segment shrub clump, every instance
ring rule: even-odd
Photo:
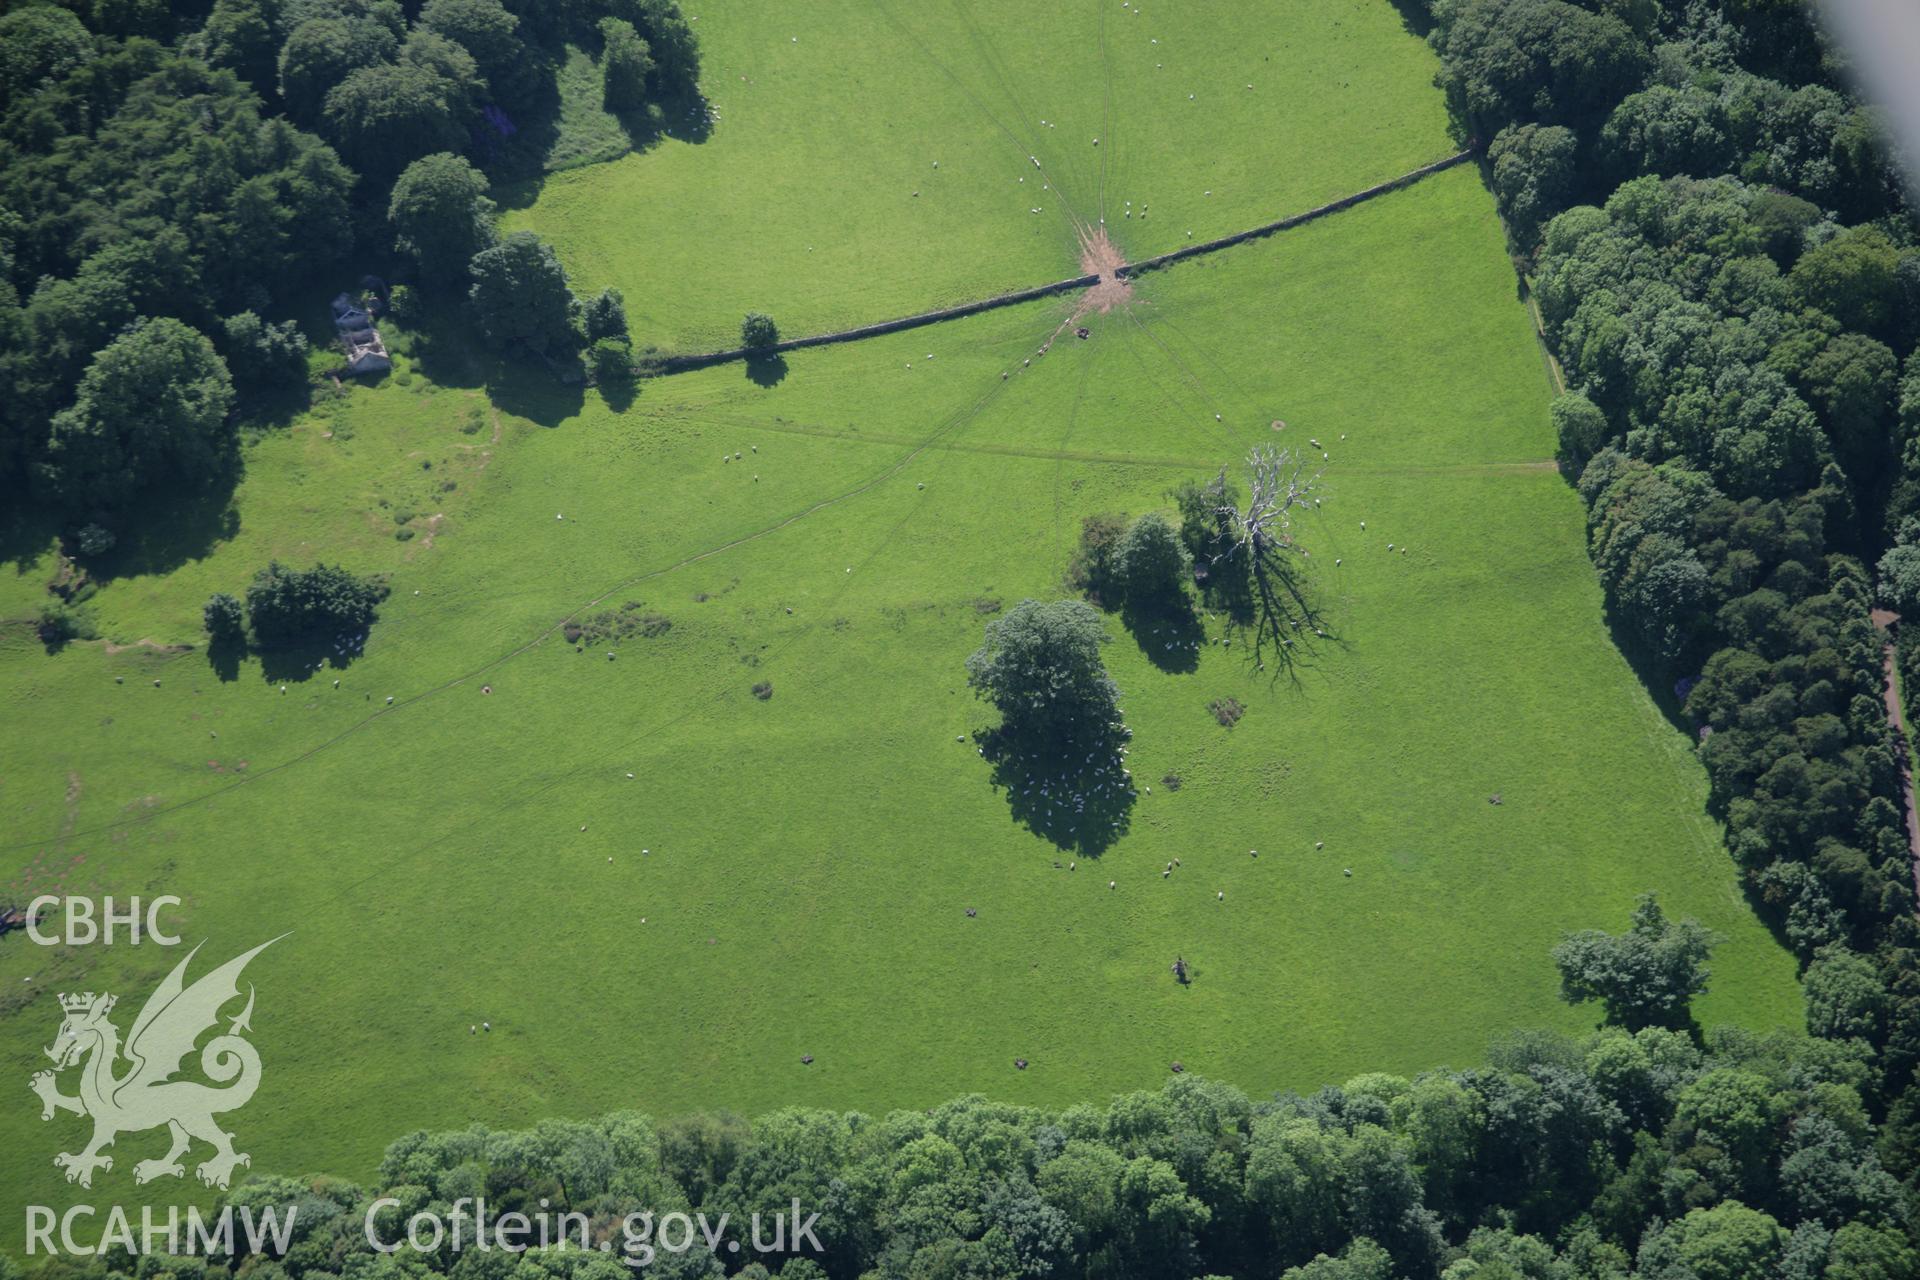
[[[246,612],[256,643],[267,647],[367,630],[376,619],[378,606],[389,592],[381,578],[360,578],[341,567],[317,564],[310,570],[289,569],[275,561],[258,573],[246,593]]]
[[[74,639],[92,640],[99,636],[87,609],[55,599],[43,606],[36,624],[36,634],[49,652],[56,651]]]
[[[1208,704],[1208,709],[1220,725],[1231,728],[1244,715],[1244,707],[1234,697],[1217,698]]]
[[[1117,570],[1118,549],[1128,530],[1127,517],[1121,513],[1100,513],[1083,517],[1081,538],[1066,572],[1067,584],[1097,603],[1118,598],[1120,586]]]
[[[567,642],[579,645],[596,645],[634,637],[657,638],[671,629],[672,621],[664,615],[643,611],[644,601],[628,601],[616,610],[609,610],[566,622],[561,630]]]
[[[764,313],[752,312],[744,316],[741,332],[742,347],[750,351],[763,353],[771,350],[779,341],[779,332],[773,319]]]
[[[773,687],[770,681],[761,681],[754,684],[751,688],[751,692],[756,699],[766,701],[772,697]]]
[[[242,602],[231,594],[222,592],[213,594],[203,607],[203,624],[211,642],[216,645],[232,644],[244,640],[245,618]]]

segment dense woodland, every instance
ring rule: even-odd
[[[1868,610],[1920,606],[1920,430],[1920,239],[1880,121],[1848,96],[1845,61],[1799,4],[1751,0],[1592,0],[1435,0],[1431,40],[1442,57],[1442,80],[1463,129],[1487,140],[1485,171],[1508,223],[1517,266],[1531,285],[1545,338],[1570,387],[1553,407],[1564,466],[1588,505],[1591,550],[1621,642],[1680,720],[1699,734],[1714,808],[1754,901],[1815,974],[1834,964],[1878,988],[1874,1015],[1844,1030],[1813,1017],[1815,1035],[1864,1042],[1870,1073],[1860,1084],[1885,1165],[1912,1193],[1920,1176],[1920,940],[1900,784],[1901,743],[1889,729],[1882,700],[1882,645]]]
[[[1810,1039],[1700,1030],[1684,1016],[1699,958],[1643,913],[1623,939],[1572,939],[1560,958],[1569,998],[1599,997],[1610,1025],[1586,1040],[1521,1035],[1494,1045],[1487,1064],[1255,1101],[1227,1086],[1177,1075],[1165,1089],[1049,1113],[970,1098],[884,1118],[791,1109],[750,1123],[725,1116],[545,1123],[529,1133],[414,1134],[391,1147],[376,1184],[403,1206],[380,1220],[392,1240],[406,1214],[483,1194],[497,1213],[547,1203],[587,1214],[600,1234],[631,1209],[818,1210],[825,1257],[756,1261],[788,1277],[1288,1276],[1289,1280],[1905,1280],[1920,1272],[1920,931],[1901,807],[1899,752],[1882,707],[1882,640],[1870,608],[1920,609],[1920,238],[1880,122],[1848,94],[1845,63],[1796,0],[1401,0],[1409,22],[1428,32],[1461,133],[1485,143],[1484,169],[1567,391],[1552,406],[1563,466],[1588,506],[1592,556],[1621,645],[1700,747],[1718,817],[1752,900],[1803,961]],[[561,4],[483,0],[220,0],[209,8],[103,0],[12,8],[0,36],[0,486],[30,485],[72,525],[110,534],[147,487],[232,465],[238,401],[306,368],[294,316],[317,279],[372,254],[431,297],[467,299],[489,337],[537,352],[625,335],[617,296],[582,306],[536,240],[493,241],[486,176],[519,163],[516,120],[535,114],[558,35],[584,33],[606,52],[610,103],[688,91],[695,55],[684,23],[664,0]],[[372,1187],[269,1177],[232,1198],[301,1203],[297,1241],[284,1258],[141,1262],[139,1273],[329,1280],[436,1271],[466,1280],[631,1275],[595,1252],[378,1254],[360,1234]],[[659,1275],[719,1275],[723,1265],[701,1250],[656,1261]],[[1664,1003],[1634,1000],[1670,961],[1688,966]],[[1902,650],[1910,690],[1920,690],[1920,625]],[[127,430],[135,403],[160,429]]]
[[[0,493],[30,497],[50,513],[75,555],[103,554],[141,513],[143,497],[230,480],[246,411],[303,394],[311,370],[340,363],[311,349],[303,326],[340,287],[359,289],[366,274],[412,282],[431,303],[466,304],[485,338],[550,357],[599,339],[627,340],[617,294],[583,307],[547,247],[515,237],[496,249],[488,181],[537,174],[557,111],[555,71],[569,40],[599,53],[608,103],[640,139],[660,126],[656,105],[694,96],[699,64],[690,26],[670,0],[224,0],[169,5],[158,0],[75,0],[9,5],[0,20]]]

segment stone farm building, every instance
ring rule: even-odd
[[[391,359],[373,323],[372,316],[344,291],[336,297],[331,304],[335,326],[346,351],[348,372],[354,375],[385,372],[391,369]]]

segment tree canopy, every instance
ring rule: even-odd
[[[1694,920],[1668,921],[1652,893],[1641,896],[1627,933],[1615,936],[1595,929],[1568,934],[1552,953],[1560,973],[1563,997],[1570,1001],[1601,1000],[1609,1019],[1636,1031],[1649,1026],[1672,1026],[1684,1023],[1692,997],[1706,991],[1709,971],[1706,961],[1715,936]]]
[[[470,264],[470,298],[477,318],[489,341],[500,347],[520,342],[538,353],[560,352],[575,346],[578,303],[568,287],[566,274],[553,250],[531,232],[510,233],[501,242],[476,254]]]
[[[237,437],[228,416],[235,395],[227,368],[207,338],[177,320],[161,318],[144,322],[109,343],[91,362],[82,378],[73,405],[56,415],[51,426],[43,475],[56,494],[74,504],[109,510],[122,507],[141,491],[162,481],[197,488],[225,470],[234,458]]]
[[[1099,649],[1107,637],[1100,613],[1081,600],[1025,601],[987,624],[984,644],[966,661],[969,684],[1001,711],[1005,728],[1015,734],[1057,739],[1105,729],[1118,720],[1118,689],[1107,672]]]
[[[443,151],[411,162],[394,185],[387,215],[395,231],[397,248],[411,257],[419,269],[422,282],[442,289],[465,285],[474,256],[496,243],[493,227],[494,203],[486,197],[487,181],[464,157]]]

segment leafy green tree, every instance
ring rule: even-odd
[[[329,92],[357,70],[390,62],[398,56],[399,40],[396,31],[384,23],[366,18],[312,17],[295,25],[281,49],[278,64],[280,92],[290,116],[310,124],[320,120]]]
[[[1087,730],[1103,730],[1118,720],[1118,689],[1106,671],[1099,649],[1107,636],[1099,613],[1080,600],[1041,601],[1026,600],[1003,616],[987,624],[984,644],[966,662],[969,684],[1001,711],[1006,728],[1017,734],[1063,739]]]
[[[85,64],[95,56],[94,40],[77,16],[67,10],[51,5],[17,6],[0,18],[0,108],[31,95],[42,85]]]
[[[605,387],[619,387],[632,382],[634,367],[630,342],[623,337],[608,336],[594,340],[587,349],[587,362],[597,385]]]
[[[1803,254],[1787,277],[1789,285],[1804,304],[1826,312],[1848,328],[1867,333],[1883,332],[1892,319],[1900,253],[1880,228],[1867,226],[1847,230]]]
[[[409,48],[455,54],[467,64],[468,80],[446,73],[440,65],[411,59],[359,68],[326,93],[322,127],[346,159],[365,174],[394,176],[417,158],[437,152],[454,152],[464,144],[471,107],[471,60],[455,46],[436,37],[415,37]]]
[[[623,296],[617,288],[607,287],[585,304],[583,310],[583,329],[588,341],[612,338],[629,340],[629,332]]]
[[[1748,222],[1754,233],[1760,237],[1763,249],[1783,269],[1791,268],[1805,246],[1803,238],[1807,229],[1820,222],[1823,216],[1819,207],[1808,200],[1784,191],[1761,191],[1754,194],[1749,205]]]
[[[1193,564],[1205,569],[1229,553],[1239,535],[1232,513],[1241,507],[1242,496],[1223,468],[1215,479],[1204,485],[1186,480],[1170,492],[1180,519],[1180,538]]]
[[[1773,1280],[1773,1268],[1786,1243],[1787,1234],[1773,1217],[1733,1200],[1710,1208],[1696,1208],[1649,1238],[1640,1251],[1640,1274],[1648,1276],[1683,1275],[1701,1280]]]
[[[273,25],[278,6],[268,0],[216,0],[200,35],[208,64],[229,69],[263,94],[277,94],[279,42]]]
[[[616,112],[633,111],[644,105],[648,84],[656,69],[649,45],[632,24],[619,18],[609,17],[601,20],[598,27],[602,42],[603,101],[608,110]]]
[[[1596,453],[1606,445],[1611,435],[1611,429],[1604,412],[1581,391],[1572,391],[1556,396],[1549,409],[1559,447],[1560,456],[1577,474]]]
[[[1822,416],[1835,447],[1849,474],[1874,483],[1882,471],[1894,463],[1891,428],[1898,363],[1893,351],[1877,340],[1859,333],[1841,333],[1829,340],[1802,372],[1803,394]]]
[[[1516,244],[1527,249],[1534,244],[1544,223],[1565,207],[1575,189],[1579,148],[1577,134],[1561,126],[1525,124],[1508,126],[1497,134],[1488,149],[1492,186]]]
[[[1723,1066],[1703,1073],[1680,1093],[1669,1133],[1670,1143],[1684,1153],[1690,1148],[1702,1150],[1707,1156],[1706,1174],[1720,1183],[1715,1189],[1720,1195],[1756,1197],[1765,1193],[1770,1161],[1784,1107],[1765,1078],[1751,1071]]]
[[[1128,526],[1124,515],[1116,513],[1098,513],[1082,517],[1081,536],[1065,576],[1068,583],[1099,603],[1116,604],[1124,592],[1124,587],[1116,571],[1118,549],[1126,534]]]
[[[1129,597],[1136,602],[1173,599],[1183,592],[1190,565],[1185,548],[1171,523],[1158,513],[1148,513],[1134,521],[1114,549],[1114,572]]]
[[[1597,119],[1621,96],[1641,86],[1650,63],[1644,46],[1624,22],[1559,0],[1464,0],[1435,15],[1442,18],[1432,37],[1442,59],[1442,81],[1456,110],[1466,119],[1491,132],[1526,120],[1577,126]]]
[[[613,0],[609,7],[614,17],[629,22],[646,41],[655,65],[654,86],[668,92],[692,88],[698,79],[699,59],[697,42],[692,27],[674,0]]]
[[[1720,98],[1696,84],[1681,88],[1657,84],[1625,98],[1611,113],[1600,133],[1599,152],[1614,173],[1629,178],[1648,174],[1709,176],[1725,171],[1732,157],[1732,144],[1726,130]]]
[[[500,243],[477,254],[471,261],[469,297],[487,339],[499,348],[521,342],[538,353],[573,350],[577,341],[575,322],[578,304],[568,286],[565,271],[551,248],[530,232],[509,233]]]
[[[1877,565],[1878,593],[1885,605],[1904,616],[1920,610],[1920,517],[1908,516],[1902,523],[1897,533],[1895,543],[1882,557]]]
[[[256,641],[264,647],[327,639],[352,633],[363,633],[377,619],[377,608],[388,592],[380,581],[359,578],[341,567],[316,564],[311,570],[292,570],[275,561],[257,574],[246,592],[246,612]]]
[[[1888,994],[1878,972],[1869,958],[1842,946],[1831,946],[1821,950],[1807,969],[1803,983],[1809,1032],[1825,1039],[1860,1039],[1876,1045],[1883,1037],[1888,1011]]]
[[[121,507],[143,489],[165,482],[195,487],[227,469],[236,454],[236,434],[227,417],[233,403],[233,385],[224,363],[206,338],[178,320],[160,318],[143,322],[109,343],[94,359],[80,381],[74,404],[53,418],[42,473],[55,493],[68,501],[106,509]]]
[[[1156,1277],[1193,1274],[1198,1257],[1198,1234],[1207,1227],[1212,1217],[1210,1207],[1192,1195],[1173,1167],[1162,1160],[1140,1156],[1128,1162],[1120,1173],[1115,1194],[1117,1233],[1113,1251],[1118,1275]]]
[[[1847,1222],[1833,1234],[1829,1263],[1824,1273],[1824,1280],[1900,1280],[1920,1273],[1920,1252],[1895,1229],[1862,1222]]]
[[[522,40],[519,19],[497,0],[428,0],[419,16],[418,27],[460,45],[469,54],[497,101],[521,102],[537,82],[543,61],[536,47]]]
[[[1574,1003],[1597,998],[1604,1003],[1608,1020],[1635,1029],[1684,1023],[1692,996],[1705,992],[1710,972],[1705,962],[1716,936],[1694,920],[1668,921],[1653,894],[1641,895],[1628,932],[1617,936],[1593,929],[1565,935],[1552,954],[1561,976],[1563,998]]]
[[[214,593],[203,606],[203,626],[214,645],[231,645],[244,641],[245,617],[241,600],[227,593]]]
[[[444,151],[412,161],[395,182],[387,213],[396,235],[396,247],[414,259],[424,283],[441,289],[465,286],[474,256],[496,243],[493,222],[495,206],[486,196],[487,180],[465,158]]]
[[[1396,1273],[1391,1256],[1376,1243],[1362,1236],[1356,1238],[1336,1256],[1321,1253],[1308,1262],[1281,1272],[1281,1280],[1392,1280]]]
[[[308,342],[294,321],[268,322],[252,311],[246,311],[225,319],[223,348],[226,361],[237,388],[244,392],[256,393],[299,383],[305,380]]]
[[[741,331],[742,347],[751,352],[768,352],[779,342],[779,334],[776,324],[770,316],[759,312],[749,312],[743,320]]]

